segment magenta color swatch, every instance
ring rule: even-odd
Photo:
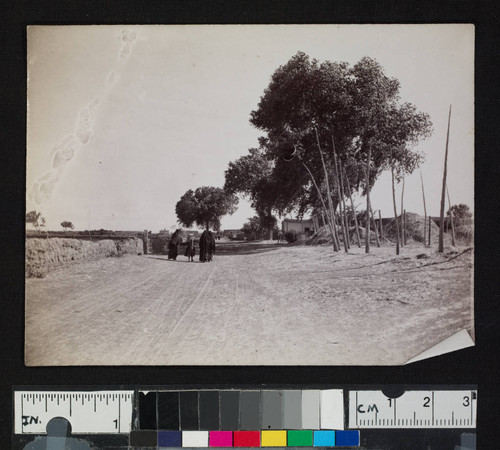
[[[209,438],[209,447],[233,447],[233,431],[210,431]]]

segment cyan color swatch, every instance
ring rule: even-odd
[[[322,430],[320,431],[314,431],[313,444],[313,446],[318,447],[324,447],[335,446],[335,431],[326,430]]]

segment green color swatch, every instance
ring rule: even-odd
[[[312,448],[313,442],[313,430],[288,430],[288,441],[287,445],[290,447],[295,446],[311,446]]]

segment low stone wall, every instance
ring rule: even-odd
[[[25,273],[26,277],[43,277],[52,269],[59,266],[83,260],[92,260],[112,256],[120,256],[124,254],[129,254],[138,255],[143,254],[143,243],[141,239],[135,238],[126,238],[118,240],[102,240],[93,242],[84,240],[60,238],[50,238],[46,239],[36,238],[27,238],[26,245]]]

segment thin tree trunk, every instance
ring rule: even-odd
[[[371,215],[374,226],[374,228],[376,239],[377,247],[380,247],[380,242],[378,232],[378,230],[374,214],[372,209],[370,205],[370,207]]]
[[[328,224],[330,229],[332,240],[333,247],[334,251],[338,251],[337,245],[335,239],[334,231],[334,227],[332,223],[332,219],[328,214],[327,209],[320,190],[316,182],[312,173],[309,169],[307,165],[301,160],[302,163],[306,169],[310,176],[317,191],[322,204],[323,208],[328,220]],[[323,217],[323,222],[324,220],[324,215]]]
[[[424,212],[424,228],[423,237],[424,247],[426,244],[426,236],[427,228],[426,230],[427,218],[426,204],[425,197],[424,186],[423,179],[421,171],[420,172],[421,181],[422,191],[423,200]]]
[[[403,215],[404,208],[403,210],[404,195],[405,179],[403,174],[402,184],[401,199],[401,225],[402,223],[401,232],[401,247],[404,247],[405,243],[404,238],[405,223]]]
[[[334,159],[334,168],[336,183],[337,190],[338,194],[340,218],[343,236],[344,249],[347,254],[349,248],[348,239],[348,234],[347,225],[345,221],[345,215],[342,207],[344,206],[344,211],[345,213],[345,203],[343,206],[343,191],[341,187],[339,172],[337,165],[337,159],[334,140],[333,135],[331,135],[333,151]],[[319,140],[318,145],[319,147]]]
[[[406,225],[407,221],[406,210],[404,210],[403,215],[403,240],[405,247],[407,244],[407,236]]]
[[[430,247],[431,243],[431,225],[432,219],[430,215],[428,219],[429,224],[429,228],[428,231],[429,231],[428,235],[429,239],[428,244]]]
[[[452,245],[454,246],[456,245],[455,236],[455,231],[454,222],[453,211],[452,213],[450,198],[448,188],[446,188],[448,201],[450,214],[450,218],[452,233]]]
[[[354,218],[355,228],[358,246],[360,249],[361,245],[361,241],[356,213],[355,207],[354,204],[352,197],[349,179],[347,175],[347,172],[345,170],[345,177],[347,184],[348,194],[349,196],[352,209]]]
[[[379,220],[380,236],[381,239],[384,239],[383,225],[382,222],[381,212],[380,208],[378,212],[379,214]]]
[[[318,148],[320,154],[323,167],[324,171],[326,186],[327,190],[328,206],[329,204],[330,214],[331,214],[334,221],[335,223],[335,214],[332,202],[331,192],[330,187],[328,173],[324,159],[322,150],[320,145],[318,132],[316,128],[314,128],[316,136]]]
[[[450,104],[449,112],[447,133],[445,151],[445,156],[443,173],[443,177],[441,198],[440,221],[439,243],[438,252],[443,253],[444,249],[444,220],[445,200],[445,196],[447,173],[447,166],[448,152],[449,136],[451,116],[451,106]]]
[[[399,255],[400,250],[399,245],[399,227],[397,210],[396,199],[395,190],[394,169],[394,163],[392,157],[392,151],[391,154],[391,165],[392,187],[392,193],[393,201],[394,215],[396,227],[396,255]]]
[[[367,163],[366,172],[366,190],[367,188],[366,197],[366,226],[367,226],[365,238],[365,253],[370,253],[370,207],[371,209],[370,202],[370,185],[369,181],[370,173],[371,151],[371,140],[369,144]]]
[[[350,242],[349,225],[347,215],[347,211],[345,199],[345,194],[343,176],[342,164],[339,157],[338,164],[339,162],[339,167],[338,171],[340,175],[341,199],[343,205],[344,217],[345,226],[347,239],[348,248],[350,248]]]

